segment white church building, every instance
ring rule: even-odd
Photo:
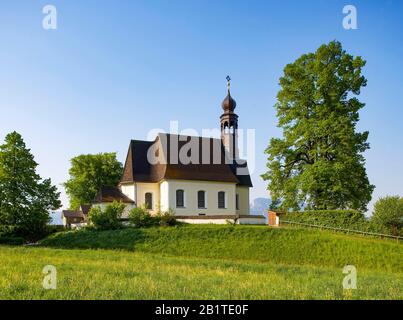
[[[161,133],[152,141],[130,140],[122,178],[117,188],[102,188],[94,201],[93,205],[99,205],[103,206],[115,200],[125,202],[126,208],[123,218],[127,217],[128,210],[136,206],[144,206],[149,209],[151,214],[172,209],[175,213],[178,220],[190,223],[226,223],[230,221],[242,224],[265,224],[264,216],[250,214],[249,209],[250,200],[249,195],[252,184],[246,161],[239,159],[238,152],[238,117],[234,112],[237,102],[231,97],[228,77],[228,93],[222,103],[223,113],[220,118],[221,139]]]

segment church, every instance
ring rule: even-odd
[[[249,209],[250,200],[249,195],[252,184],[246,161],[239,158],[238,143],[238,116],[234,111],[237,105],[230,92],[230,78],[227,77],[228,84],[227,95],[221,104],[223,112],[220,118],[221,139],[215,138],[159,133],[153,141],[130,140],[121,181],[116,188],[102,188],[94,200],[92,205],[99,205],[103,207],[114,200],[126,203],[126,209],[122,218],[126,218],[130,209],[136,206],[144,206],[153,214],[171,209],[175,212],[177,220],[189,223],[210,223],[221,224],[230,222],[242,224],[265,224],[264,216],[250,214]],[[85,222],[86,214],[78,212],[80,222]],[[66,215],[74,216],[74,213],[65,211]]]

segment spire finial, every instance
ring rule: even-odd
[[[227,87],[229,93],[230,91],[230,83],[231,79],[229,75],[228,74],[226,78],[227,82]]]
[[[235,100],[231,97],[230,90],[230,83],[231,79],[229,75],[226,77],[227,83],[227,87],[228,91],[227,95],[221,105],[225,112],[233,112],[236,106],[236,104]]]

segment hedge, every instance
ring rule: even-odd
[[[13,245],[21,245],[27,242],[33,242],[32,239],[27,238],[16,230],[16,228],[12,226],[6,225],[0,225],[0,244]],[[64,226],[58,225],[48,225],[44,228],[38,234],[38,239],[42,239],[52,234],[57,232],[61,232],[66,230]]]
[[[24,238],[20,237],[7,236],[0,236],[0,244],[11,245],[20,245],[24,244],[25,241]]]
[[[374,224],[367,220],[363,213],[353,210],[319,210],[315,211],[291,212],[280,216],[280,221],[285,221],[296,222],[329,227],[338,228],[368,232],[371,232],[387,234],[391,234],[390,230],[381,226]]]
[[[323,210],[319,211],[314,211],[294,212],[288,213],[281,217],[285,220],[289,221],[306,223],[318,225],[323,225],[331,227],[346,227],[366,222],[365,217],[363,214],[353,210]]]

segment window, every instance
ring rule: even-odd
[[[225,207],[225,192],[221,191],[219,192],[218,193],[218,208],[221,209],[225,209],[226,205]]]
[[[152,193],[149,193],[149,192],[145,194],[145,205],[146,209],[152,210],[153,206],[152,199]]]
[[[198,208],[206,208],[205,197],[205,191],[198,191]]]
[[[184,208],[185,204],[184,206],[184,190],[176,190],[176,207],[179,208]]]
[[[239,194],[236,194],[236,210],[239,210]]]

